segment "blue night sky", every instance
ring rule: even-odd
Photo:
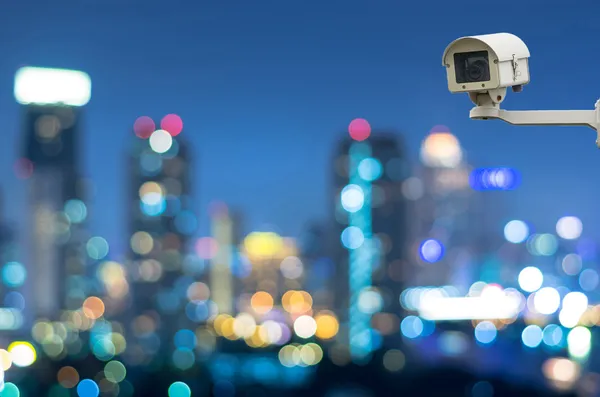
[[[513,166],[521,171],[523,183],[518,191],[490,193],[505,195],[510,204],[509,217],[530,220],[542,231],[553,231],[556,220],[565,214],[581,216],[585,234],[600,233],[598,204],[600,160],[593,130],[577,127],[515,127],[499,122],[470,121],[467,115],[471,105],[466,96],[449,94],[440,58],[446,45],[459,36],[507,31],[518,35],[530,46],[532,83],[520,94],[510,93],[505,109],[552,108],[592,108],[600,93],[599,56],[594,38],[600,37],[599,15],[600,5],[597,1],[555,2],[551,1],[479,2],[372,0],[185,1],[89,0],[19,1],[5,0],[0,7],[0,117],[3,127],[0,149],[0,187],[7,199],[5,214],[23,228],[25,183],[14,176],[13,163],[18,156],[20,111],[12,95],[14,71],[25,64],[86,70],[93,80],[93,96],[85,113],[85,174],[93,179],[97,190],[91,201],[92,232],[103,236],[120,251],[124,245],[125,154],[133,139],[132,126],[137,117],[145,114],[156,119],[173,112],[183,117],[185,138],[194,146],[194,195],[201,222],[200,235],[208,233],[206,210],[209,202],[220,199],[245,212],[247,230],[273,225],[284,235],[297,235],[308,221],[328,218],[332,158],[336,143],[354,117],[365,117],[375,129],[395,129],[403,134],[412,162],[417,162],[419,143],[434,125],[447,125],[458,137],[475,166]]]

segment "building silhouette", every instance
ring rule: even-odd
[[[193,271],[196,258],[187,254],[192,236],[197,228],[197,218],[192,210],[189,146],[181,136],[166,136],[167,131],[157,130],[163,140],[154,140],[151,135],[136,138],[129,157],[128,191],[129,195],[126,202],[130,205],[127,221],[130,241],[129,261],[127,265],[131,288],[129,307],[123,320],[132,339],[133,351],[139,353],[135,360],[142,363],[155,358],[168,356],[175,348],[173,338],[177,331],[188,326],[191,321],[185,308],[188,300],[188,288],[198,275]]]
[[[27,179],[29,225],[27,229],[30,234],[27,239],[30,243],[28,259],[30,278],[28,300],[29,314],[34,318],[56,319],[62,310],[76,310],[80,308],[87,294],[89,286],[85,281],[87,275],[85,249],[86,238],[83,225],[86,217],[72,215],[70,209],[74,207],[85,208],[85,188],[81,174],[80,143],[82,132],[82,108],[63,105],[40,105],[30,104],[24,107],[23,126],[24,147],[23,156],[17,163],[19,173]]]
[[[401,316],[399,297],[404,287],[409,232],[408,223],[407,200],[402,191],[403,182],[409,177],[409,168],[405,153],[398,135],[391,133],[372,133],[366,140],[358,142],[349,138],[342,140],[338,146],[334,164],[335,169],[333,199],[338,240],[335,251],[335,275],[332,279],[336,298],[336,312],[343,321],[350,321],[349,328],[350,345],[352,346],[352,327],[364,328],[364,333],[374,330],[391,343],[397,337]],[[362,267],[370,270],[367,274],[361,271]],[[361,320],[352,320],[361,316],[365,317]],[[358,278],[364,278],[364,283],[359,282]]]

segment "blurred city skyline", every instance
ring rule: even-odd
[[[194,210],[200,215],[199,236],[209,234],[208,204],[219,200],[244,213],[246,231],[273,228],[283,235],[298,236],[309,221],[330,221],[328,204],[332,175],[328,172],[338,141],[346,136],[347,125],[353,118],[365,117],[375,130],[396,131],[404,138],[410,163],[417,164],[420,143],[434,125],[446,125],[457,136],[474,166],[512,166],[524,176],[522,186],[506,196],[513,208],[508,213],[512,217],[531,221],[543,231],[552,232],[557,219],[567,214],[581,217],[585,229],[595,234],[600,231],[594,196],[600,188],[589,183],[595,176],[598,152],[593,143],[595,136],[582,128],[517,128],[497,122],[480,122],[468,120],[469,102],[465,96],[448,94],[440,59],[445,44],[461,35],[510,30],[524,38],[532,51],[532,81],[521,94],[511,94],[506,108],[591,108],[598,94],[587,82],[585,69],[594,64],[596,55],[582,52],[593,25],[576,5],[564,10],[535,9],[535,19],[526,11],[508,20],[488,14],[490,9],[482,6],[475,10],[454,10],[452,5],[437,1],[428,23],[411,21],[411,14],[426,11],[415,4],[411,10],[390,2],[366,5],[362,2],[328,3],[304,2],[302,6],[269,2],[236,5],[236,13],[231,13],[228,5],[179,3],[143,2],[90,4],[68,2],[69,12],[37,2],[5,4],[6,12],[0,15],[0,34],[11,39],[0,44],[4,59],[0,69],[0,111],[6,130],[0,152],[0,186],[5,202],[5,216],[22,228],[24,185],[13,173],[13,165],[22,150],[23,137],[19,133],[23,116],[13,97],[14,72],[25,64],[86,70],[92,78],[92,99],[83,116],[84,174],[94,182],[96,193],[90,200],[90,231],[103,236],[122,253],[126,236],[121,219],[125,211],[121,203],[128,182],[121,175],[134,140],[132,126],[137,117],[146,115],[158,120],[168,113],[178,113],[184,121],[184,136],[192,146]],[[560,76],[568,60],[555,57],[557,47],[583,54],[590,60],[581,64],[582,72],[563,80]],[[454,21],[458,11],[473,22],[465,26]],[[412,78],[416,70],[428,78]],[[573,92],[574,86],[578,95],[555,95]]]

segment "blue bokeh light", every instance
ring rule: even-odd
[[[141,200],[140,203],[141,209],[144,214],[152,217],[161,215],[165,212],[166,208],[166,201],[163,197],[155,203],[149,204]]]
[[[434,263],[439,261],[443,258],[444,254],[444,247],[442,243],[438,240],[433,239],[429,239],[422,242],[419,249],[419,253],[422,260],[429,263]]]
[[[77,393],[79,397],[98,397],[100,392],[99,388],[95,381],[88,379],[84,379],[77,385]]]
[[[5,285],[15,288],[20,287],[24,284],[27,277],[27,273],[25,267],[21,263],[17,262],[9,262],[4,265],[2,272],[2,278]]]
[[[417,338],[422,335],[424,330],[424,326],[423,322],[419,317],[410,315],[406,317],[402,320],[400,328],[401,332],[406,338],[413,339]]]
[[[383,172],[383,168],[381,162],[375,158],[369,157],[369,158],[362,159],[358,165],[358,173],[361,178],[367,181],[371,182],[376,180],[380,178]]]
[[[497,328],[492,322],[488,321],[483,321],[476,325],[474,332],[475,337],[478,342],[482,344],[490,344],[494,342],[497,336]]]
[[[344,246],[348,249],[354,249],[358,248],[363,244],[364,240],[364,235],[361,229],[355,226],[350,226],[343,230],[341,237],[341,241]]]
[[[539,326],[535,325],[529,325],[523,330],[522,335],[522,343],[526,346],[530,348],[534,348],[539,346],[542,341],[543,337],[543,331]]]
[[[514,168],[477,168],[470,173],[469,181],[472,189],[479,191],[494,190],[512,190],[517,188],[520,184],[521,179],[519,174]]]
[[[189,386],[185,383],[183,382],[174,382],[169,386],[168,393],[168,397],[190,397],[191,395],[191,390]]]

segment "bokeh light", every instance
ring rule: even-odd
[[[333,313],[327,312],[321,312],[315,316],[315,320],[317,328],[316,333],[317,338],[321,339],[326,340],[334,338],[337,334],[339,330],[339,323],[336,317]]]
[[[541,328],[537,325],[528,325],[522,332],[522,341],[524,345],[530,348],[534,348],[540,345],[542,341],[543,337],[543,332]]]
[[[172,136],[176,136],[182,132],[183,126],[182,118],[175,114],[169,114],[164,116],[160,124],[161,129],[166,131]]]
[[[550,287],[545,287],[535,292],[534,298],[534,307],[537,312],[541,314],[548,315],[555,313],[558,309],[560,305],[560,295],[558,291],[554,288]]]
[[[358,165],[358,173],[361,178],[367,181],[372,182],[380,178],[383,172],[383,167],[380,161],[374,158],[370,157],[371,158],[366,158],[360,161]]]
[[[497,336],[497,329],[494,323],[490,321],[482,321],[476,325],[475,330],[475,337],[477,341],[482,344],[490,344],[494,342]]]
[[[274,302],[273,297],[268,293],[264,291],[258,291],[252,296],[251,301],[251,305],[254,311],[258,314],[265,314],[272,310]]]
[[[77,393],[79,397],[99,397],[100,391],[98,384],[94,380],[90,379],[84,379],[77,385]]]
[[[518,278],[518,282],[521,289],[527,292],[532,292],[536,291],[541,288],[544,278],[542,272],[538,268],[533,266],[529,266],[524,268],[519,274]]]
[[[429,239],[422,242],[419,249],[419,253],[422,260],[429,263],[433,263],[437,262],[441,260],[444,254],[444,248],[441,242],[437,240],[433,239]]]
[[[529,235],[529,229],[528,225],[524,222],[519,220],[512,220],[505,225],[504,232],[505,239],[509,242],[517,244],[526,241]]]
[[[149,138],[155,130],[155,123],[150,117],[146,116],[142,116],[137,118],[135,122],[133,127],[135,135],[140,138],[145,139]]]
[[[370,136],[371,132],[371,127],[367,120],[360,118],[356,118],[350,122],[348,129],[351,138],[356,141],[364,141]]]
[[[37,358],[37,354],[36,350],[32,344],[28,342],[20,341],[15,341],[8,346],[7,351],[11,354],[12,362],[15,366],[20,367],[27,367],[31,365],[35,362]]]
[[[469,178],[470,185],[473,189],[478,191],[493,190],[512,190],[518,187],[520,181],[520,177],[517,171],[511,168],[479,168],[472,171]]]
[[[61,386],[67,389],[71,389],[76,387],[78,385],[80,378],[78,371],[73,367],[69,366],[65,366],[58,371],[57,378],[58,381]]]
[[[421,144],[420,157],[422,162],[428,167],[441,168],[454,168],[460,165],[464,156],[458,139],[452,133],[445,131],[439,131],[436,129],[429,134]]]
[[[173,144],[173,139],[171,135],[167,131],[163,130],[155,130],[149,138],[150,148],[157,153],[162,154],[168,152],[171,148]]]
[[[577,239],[581,236],[583,228],[582,222],[579,218],[572,216],[566,216],[559,219],[556,225],[556,231],[559,237],[568,240],[572,240]]]
[[[294,325],[294,331],[300,338],[307,339],[315,335],[317,328],[317,324],[314,318],[310,316],[306,315],[302,315],[295,320]]]
[[[174,382],[169,386],[168,391],[168,397],[191,397],[191,390],[190,388],[186,383],[182,382]]]
[[[351,184],[346,186],[342,189],[341,196],[341,202],[342,206],[346,211],[351,212],[357,212],[363,207],[365,198],[362,190],[360,186]]]

